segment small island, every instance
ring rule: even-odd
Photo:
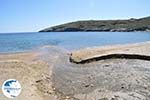
[[[144,18],[136,19],[132,18],[127,20],[94,20],[80,21],[72,22],[60,25],[47,28],[39,31],[40,32],[81,32],[79,31],[84,32],[125,32],[142,31],[150,31],[150,17],[146,17]]]

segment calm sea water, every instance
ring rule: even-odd
[[[40,33],[36,32],[38,33],[6,33],[0,34],[0,53],[21,52],[28,50],[34,49],[34,48],[46,45],[54,45],[65,48],[65,49],[69,49],[69,50],[82,48],[86,47],[99,46],[117,44],[134,43],[141,42],[150,41],[150,32],[46,32]]]

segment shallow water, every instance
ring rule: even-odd
[[[35,49],[35,48],[47,45],[53,45],[57,46],[62,47],[69,50],[77,49],[87,47],[95,46],[99,46],[115,44],[119,44],[132,43],[141,42],[150,41],[150,32],[46,32],[41,33],[35,32],[37,33],[6,33],[0,34],[0,53],[17,52],[23,52],[23,51]]]

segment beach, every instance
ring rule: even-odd
[[[123,45],[119,45],[99,47],[91,47],[79,50],[69,51],[53,46],[45,46],[33,51],[19,53],[7,54],[0,54],[0,85],[2,85],[5,80],[10,79],[17,79],[20,83],[22,87],[22,91],[20,95],[14,99],[17,100],[150,100],[150,61],[145,59],[137,59],[135,58],[131,59],[120,57],[122,58],[109,58],[105,59],[93,60],[92,62],[88,61],[84,63],[80,63],[83,60],[91,60],[92,58],[104,56],[112,54],[120,54],[139,55],[150,56],[149,52],[150,42],[146,42],[144,43],[131,44]],[[0,99],[5,100],[10,100],[3,95],[0,89]],[[78,63],[70,62],[70,58]]]
[[[22,87],[22,91],[21,94],[14,100],[50,100],[48,99],[54,100],[55,96],[48,97],[47,95],[53,92],[53,88],[51,86],[50,78],[51,70],[48,70],[51,68],[46,63],[42,61],[37,59],[38,53],[36,52],[28,52],[26,53],[6,54],[1,54],[0,57],[0,74],[1,72],[0,79],[0,84],[2,85],[5,80],[10,79],[17,79],[20,83]],[[9,98],[5,97],[0,89],[0,100],[9,100]]]
[[[0,0],[0,13],[1,16],[0,21],[0,100],[150,100],[150,5],[150,0],[75,0]]]

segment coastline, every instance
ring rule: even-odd
[[[150,17],[143,17],[145,18],[134,19],[134,18],[122,20],[86,20],[71,22],[67,23],[54,26],[50,27],[44,29],[39,31],[40,32],[81,32],[79,31],[86,32],[95,32],[93,31],[98,32],[130,32],[141,31],[145,31],[149,32],[150,31],[150,27],[149,25],[150,21]]]
[[[144,100],[149,99],[148,94],[150,91],[148,87],[150,86],[149,74],[150,70],[149,65],[150,67],[150,62],[148,61],[136,59],[106,59],[89,63],[81,64],[75,64],[69,62],[70,53],[69,53],[62,49],[52,46],[45,46],[40,50],[28,52],[11,54],[0,54],[0,74],[1,72],[0,81],[1,85],[6,79],[13,78],[17,79],[21,83],[22,87],[22,93],[16,98],[19,100],[92,100],[93,98],[103,100],[116,99],[120,100],[122,99],[135,100],[136,97],[139,100]],[[131,44],[121,45],[117,45],[100,47],[88,48],[76,51],[72,51],[72,57],[82,60],[81,59],[92,57],[98,55],[98,57],[101,50],[107,51],[103,54],[109,54],[110,52],[114,53],[118,52],[123,53],[136,53],[140,53],[149,54],[150,49],[146,49],[150,47],[150,42],[146,42],[142,43]],[[4,95],[0,95],[3,100],[8,100]],[[144,91],[144,93],[140,91]]]

